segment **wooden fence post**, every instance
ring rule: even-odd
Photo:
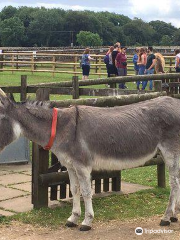
[[[52,65],[53,77],[55,76],[56,64],[56,57],[57,56],[53,55],[53,61]]]
[[[12,74],[14,74],[13,67],[14,69],[14,53],[11,57],[12,66],[11,64],[12,68]]]
[[[171,74],[172,71],[172,67],[171,69],[172,65],[172,58],[170,56],[170,66],[169,71]]]
[[[117,86],[117,84],[115,83],[110,83],[110,88],[116,88]],[[116,75],[115,74],[111,74],[110,77],[115,77]]]
[[[121,171],[115,171],[115,177],[112,178],[112,191],[120,191],[121,189]]]
[[[16,62],[17,60],[16,65],[16,69],[19,69],[18,63],[19,59],[18,60],[18,55],[16,55]]]
[[[53,200],[57,200],[57,185],[53,186],[51,186],[50,199]],[[52,153],[51,154],[51,163],[52,167],[53,165],[58,163],[58,160],[56,156]],[[55,171],[58,172],[58,171],[59,170]]]
[[[33,143],[33,148],[32,167],[32,202],[34,206],[35,209],[38,209],[42,207],[48,207],[48,185],[41,185],[39,178],[39,175],[45,173],[47,173],[49,165],[49,151],[44,150],[42,147],[35,143]],[[49,96],[50,90],[48,89],[38,89],[36,93],[36,96],[37,100],[43,100],[41,101],[48,100],[49,100]]]
[[[157,92],[162,92],[162,81],[160,80],[154,80],[154,91]]]
[[[76,76],[77,72],[77,68],[78,58],[76,55],[74,58],[74,67],[73,68],[75,76]]]
[[[34,55],[32,53],[31,60],[31,69],[32,75],[35,69],[34,59]]]
[[[162,164],[158,164],[157,167],[157,175],[158,183],[158,187],[165,188],[166,186],[165,170],[165,165],[163,162]]]
[[[165,163],[161,163],[163,164],[158,164],[157,167],[157,179],[158,187],[160,187],[165,188],[166,186],[165,171]],[[162,92],[162,81],[160,80],[155,80],[154,83],[154,90],[157,92]]]
[[[0,61],[1,61],[0,65],[0,69],[4,69],[3,68],[3,61],[4,59],[3,50],[1,50],[0,55]],[[0,70],[1,73],[2,70]]]
[[[20,97],[20,101],[26,101],[27,97],[27,75],[21,75],[21,90]]]
[[[98,65],[97,67],[98,62],[98,58],[96,56],[95,62],[96,66],[95,64],[95,73],[98,73]]]
[[[101,78],[101,73],[102,69],[101,64],[102,64],[101,57],[100,55],[98,59],[99,69],[99,78]]]
[[[74,99],[78,99],[79,97],[79,81],[78,76],[73,76],[72,79],[72,89],[73,87],[72,94],[72,98]]]

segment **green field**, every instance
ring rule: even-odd
[[[12,72],[14,73],[8,72],[0,72],[0,86],[19,86],[21,82],[21,75],[27,75],[27,80],[28,84],[34,84],[43,83],[56,82],[56,83],[64,81],[71,81],[73,76],[72,74],[58,73],[57,73],[53,78],[52,73],[40,73],[34,72],[36,73],[20,72]],[[50,98],[52,100],[59,100],[70,99],[73,98],[69,95],[70,96],[63,95],[51,95]],[[126,84],[128,88],[129,89],[136,89],[136,84],[134,83],[128,83]],[[107,86],[103,84],[103,85],[88,86],[88,88],[107,88]],[[97,76],[91,75],[90,74],[89,79],[95,79],[99,77]],[[29,94],[27,95],[31,97],[29,98],[35,99],[35,94]],[[15,94],[15,98],[18,102],[19,100],[19,94]],[[79,79],[81,80],[82,76],[83,75],[78,75]],[[102,76],[101,78],[106,78]],[[82,96],[83,98],[85,97],[83,96]]]

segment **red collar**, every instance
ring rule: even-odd
[[[48,143],[44,148],[44,150],[50,150],[52,146],[56,135],[57,119],[58,110],[57,108],[53,108],[53,116],[52,120],[51,135]]]

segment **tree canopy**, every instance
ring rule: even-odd
[[[88,31],[80,31],[77,35],[77,43],[78,43],[82,46],[101,46],[102,44],[102,39],[100,39],[100,37],[97,33],[93,33]]]
[[[66,10],[53,8],[53,9],[25,7],[15,7],[9,6],[3,8],[0,13],[0,45],[3,46],[49,46],[69,46],[72,42],[77,45],[111,45],[118,41],[124,45],[180,45],[180,30],[169,23],[157,20],[148,23],[138,18],[132,19],[121,14],[107,12],[79,11]],[[87,40],[82,42],[81,39],[86,39]]]

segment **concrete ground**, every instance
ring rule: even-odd
[[[26,212],[32,209],[33,209],[33,205],[31,203],[31,168],[32,168],[31,164],[25,164],[23,165],[0,165],[0,215],[9,216],[21,212]],[[125,193],[123,194],[132,193],[141,190],[150,188],[148,187],[137,184],[133,184],[125,182],[122,182],[122,191],[120,194]],[[61,204],[57,201],[50,201],[48,206],[56,206]],[[107,192],[104,196],[108,196]]]

